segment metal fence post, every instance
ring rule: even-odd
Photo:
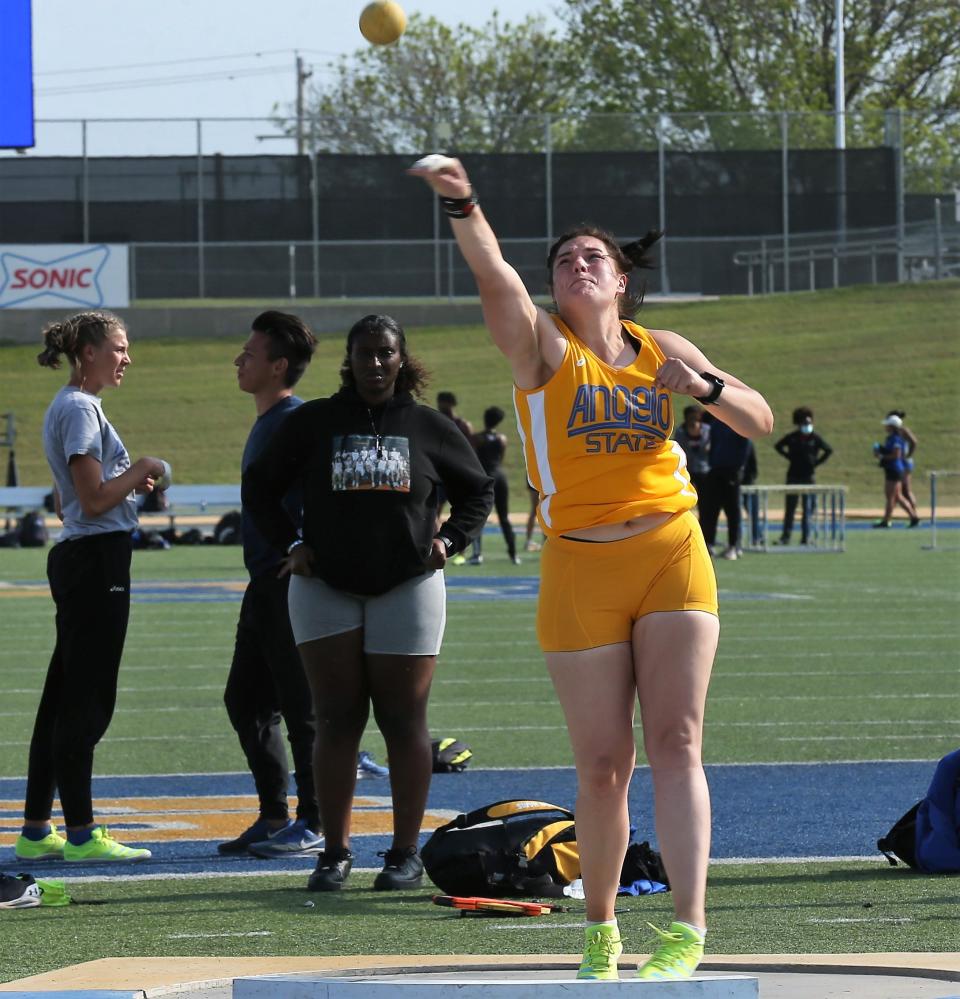
[[[296,299],[297,292],[296,287],[296,244],[292,242],[288,245],[289,277],[289,285],[288,290],[290,300]]]
[[[658,160],[658,228],[665,233],[666,229],[665,154],[665,140],[664,136],[666,115],[659,115],[657,130]],[[661,292],[665,294],[670,294],[670,285],[667,254],[667,239],[665,235],[661,242],[660,266]]]
[[[790,226],[789,211],[789,152],[788,113],[784,111],[781,115],[782,153],[781,157],[782,167],[782,220],[783,242],[783,292],[790,292],[790,239],[789,230]]]
[[[895,112],[897,124],[896,131],[895,184],[897,238],[897,282],[903,282],[905,278],[904,256],[903,249],[905,238],[905,198],[903,122],[903,110],[899,108]]]
[[[943,277],[942,229],[941,212],[941,198],[934,198],[934,239],[935,261],[935,278],[940,281]]]
[[[87,140],[87,121],[85,118],[81,123],[82,155],[82,243],[90,243],[89,208],[89,174]]]
[[[313,294],[314,298],[319,298],[320,294],[319,261],[319,201],[317,155],[316,144],[314,143],[311,152],[311,211],[312,233],[312,262]]]
[[[202,139],[202,119],[196,119],[197,166],[197,255],[198,277],[198,298],[205,299],[205,272],[204,249],[205,230],[204,217],[204,185]]]
[[[545,125],[545,218],[547,242],[552,245],[554,229],[553,207],[552,146],[552,116],[549,112],[544,115]]]

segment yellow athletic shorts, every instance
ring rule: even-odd
[[[718,614],[717,585],[713,566],[696,516],[684,510],[652,530],[614,542],[577,541],[561,537],[549,537],[543,548],[537,620],[538,637],[543,651],[575,651],[630,641],[634,622],[649,612],[695,610]]]

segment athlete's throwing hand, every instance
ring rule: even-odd
[[[708,395],[713,388],[713,383],[708,381],[686,363],[678,358],[669,356],[660,367],[655,378],[654,386],[696,398]]]

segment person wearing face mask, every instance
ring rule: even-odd
[[[822,437],[814,431],[813,411],[807,407],[799,407],[793,411],[792,419],[796,429],[783,437],[774,444],[774,449],[789,462],[786,478],[786,484],[804,485],[815,484],[815,468],[825,462],[833,454],[832,449]],[[782,533],[777,544],[788,545],[790,541],[799,494],[786,494]],[[810,519],[814,511],[814,496],[803,495],[801,522],[801,544],[808,544]]]
[[[403,328],[390,316],[369,315],[357,321],[348,333],[339,391],[331,397],[306,402],[289,414],[242,476],[242,503],[265,540],[286,557],[280,562],[281,575],[291,574],[288,595],[290,623],[311,691],[316,722],[314,773],[325,844],[306,888],[323,893],[342,889],[351,871],[350,833],[359,746],[371,709],[386,744],[393,806],[393,842],[373,886],[377,891],[419,888],[424,870],[417,848],[433,767],[431,742],[426,719],[428,698],[445,625],[444,565],[480,533],[493,505],[493,480],[485,473],[469,440],[452,420],[413,399],[423,391],[427,372],[408,351]],[[302,492],[302,536],[282,501],[294,485]],[[450,516],[437,528],[441,486],[450,504]]]

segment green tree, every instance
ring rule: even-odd
[[[595,139],[603,119],[589,118],[590,113],[632,114],[637,143],[649,143],[662,133],[673,147],[756,148],[781,142],[780,112],[801,113],[790,121],[791,146],[832,146],[835,76],[835,0],[564,0],[562,11],[571,48],[580,53],[584,73],[581,129],[570,133],[572,142],[586,144]],[[850,145],[889,143],[902,134],[912,189],[939,190],[960,182],[960,171],[955,154],[960,134],[957,110],[960,106],[960,5],[934,0],[848,0],[844,11],[845,94]],[[893,109],[904,112],[894,123],[886,112]]]
[[[563,41],[546,29],[542,19],[531,17],[516,25],[501,21],[496,14],[480,29],[464,25],[448,26],[435,19],[413,15],[404,35],[396,45],[367,47],[337,62],[334,81],[312,89],[307,97],[306,132],[318,151],[346,153],[415,153],[437,148],[485,152],[517,152],[543,149],[547,114],[564,110],[571,88]],[[294,131],[288,117],[283,124],[287,132]]]
[[[625,0],[563,0],[571,47],[580,51],[592,85],[583,91],[591,111],[833,111],[836,27],[833,0]],[[960,106],[960,6],[936,0],[874,0],[846,3],[844,19],[846,107],[850,108],[935,110]]]

